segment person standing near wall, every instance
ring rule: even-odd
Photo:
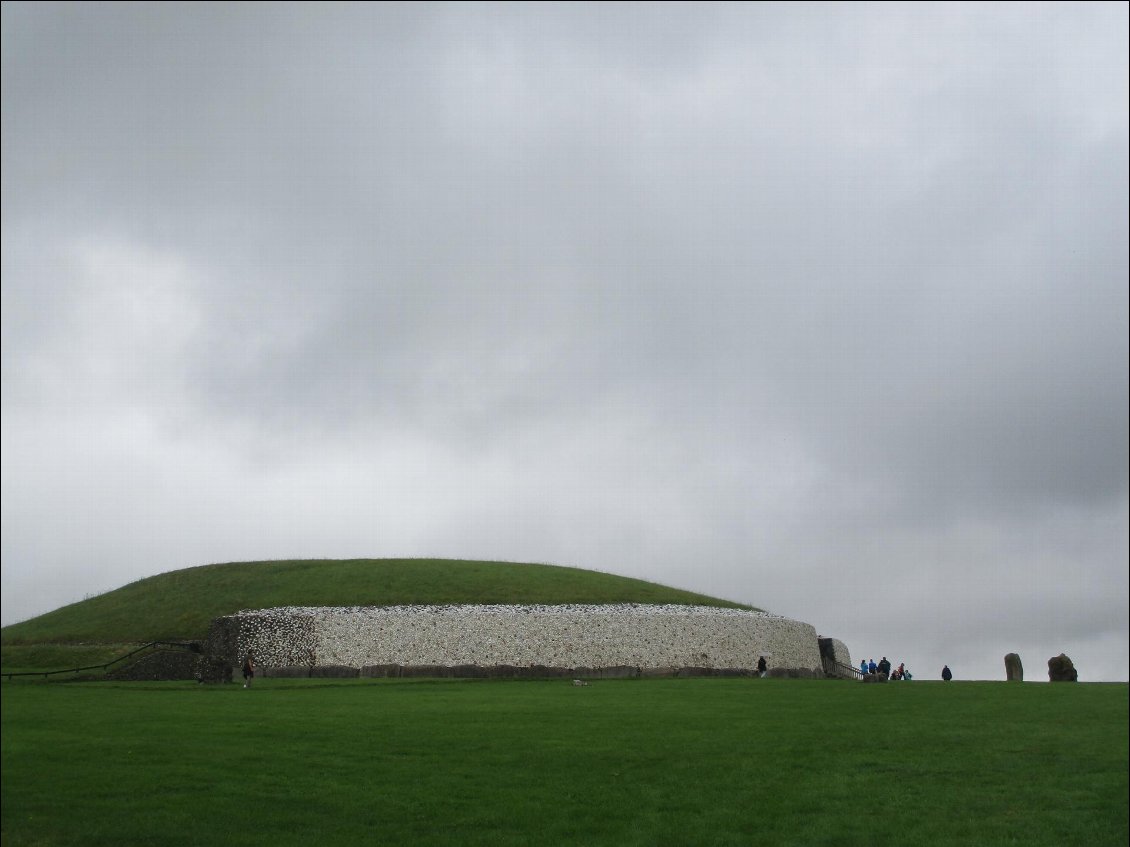
[[[766,676],[767,670],[767,663],[764,655],[760,655],[757,665],[758,676],[763,678]]]
[[[941,675],[943,680],[947,682],[952,679],[952,673],[947,664],[943,668]]]
[[[243,688],[248,688],[251,686],[255,673],[254,661],[252,652],[248,651],[246,655],[242,670],[245,681]]]

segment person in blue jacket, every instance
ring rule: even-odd
[[[943,668],[941,676],[943,680],[947,682],[952,680],[952,673],[947,664]]]

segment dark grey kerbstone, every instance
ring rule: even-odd
[[[637,678],[640,674],[640,669],[633,666],[610,666],[599,669],[599,674],[602,679],[616,679]]]
[[[258,669],[258,675],[267,678],[309,678],[311,669],[309,665],[290,665],[292,666],[270,667],[266,667]]]
[[[1015,653],[1009,653],[1004,658],[1007,681],[1023,681],[1023,667],[1019,655]]]
[[[677,672],[677,677],[708,677],[714,675],[714,670],[708,667],[696,666],[680,667]]]
[[[381,664],[379,665],[368,665],[361,668],[360,672],[360,676],[366,678],[395,678],[401,676],[402,667],[398,664]]]
[[[1070,658],[1061,653],[1061,654],[1048,660],[1048,665],[1049,681],[1054,682],[1074,682],[1078,681],[1078,674]]]
[[[321,666],[315,666],[310,668],[310,677],[315,678],[357,678],[359,675],[359,669],[354,667],[337,665],[325,665]]]

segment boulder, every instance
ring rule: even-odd
[[[713,676],[714,672],[712,668],[701,666],[685,666],[678,669],[676,676],[681,677],[696,677]]]
[[[201,683],[216,684],[224,684],[231,683],[233,679],[233,669],[230,663],[213,656],[204,656],[199,659],[196,668],[196,677]]]
[[[489,678],[490,674],[488,669],[484,667],[472,664],[463,664],[450,667],[451,675],[456,678],[471,679],[478,679]]]
[[[539,664],[526,666],[520,666],[516,668],[515,674],[518,678],[527,679],[547,679],[572,677],[572,669],[568,668],[548,666]]]
[[[377,665],[369,665],[363,666],[360,670],[360,676],[367,678],[395,678],[401,676],[401,666],[397,664],[381,664]]]
[[[191,652],[180,650],[158,650],[141,658],[127,666],[118,668],[106,674],[107,679],[132,681],[151,680],[193,680],[204,681],[204,676],[199,667],[199,656]]]
[[[1004,658],[1007,681],[1023,681],[1023,667],[1019,655],[1015,653],[1009,653]]]
[[[1048,667],[1049,681],[1054,682],[1074,682],[1078,681],[1078,674],[1070,658],[1061,653],[1059,656],[1048,659]]]
[[[600,678],[605,679],[622,679],[635,678],[640,675],[640,669],[633,666],[621,665],[604,667],[600,669]]]
[[[265,678],[308,678],[311,674],[311,667],[306,665],[288,665],[290,666],[270,667],[263,667],[258,670],[258,675]]]
[[[747,677],[755,673],[743,668],[716,668],[714,671],[714,675],[718,677],[725,677],[729,678],[740,677]]]
[[[431,664],[427,665],[407,665],[401,666],[400,676],[406,678],[442,678],[446,676],[450,676],[450,671],[444,666]]]
[[[312,678],[357,678],[360,672],[359,668],[341,665],[322,665],[310,667],[309,676]]]

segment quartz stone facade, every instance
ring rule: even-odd
[[[816,631],[809,624],[761,612],[702,606],[620,604],[616,605],[475,605],[364,607],[289,607],[246,611],[214,620],[205,651],[215,660],[237,666],[251,650],[260,669],[315,667],[363,668],[377,666],[456,668],[537,667],[561,669],[630,667],[638,670],[684,668],[753,670],[762,654],[770,667],[803,670],[820,677],[824,673]]]

